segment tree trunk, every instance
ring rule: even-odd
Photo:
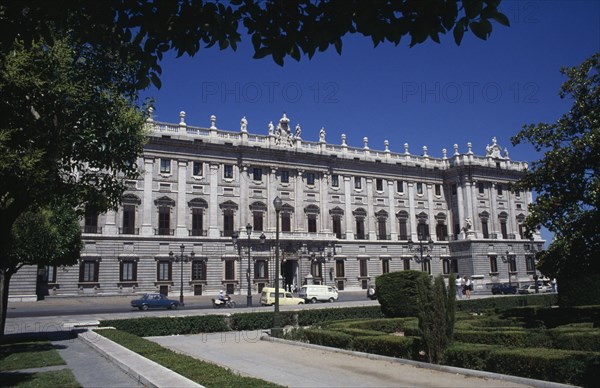
[[[12,276],[13,272],[5,269],[0,269],[0,338],[4,337],[5,331],[6,318],[8,301],[10,280]]]

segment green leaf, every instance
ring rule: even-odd
[[[507,16],[499,12],[496,12],[493,16],[492,18],[500,24],[508,27],[511,25]]]

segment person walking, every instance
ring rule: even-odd
[[[456,295],[458,299],[462,299],[462,278],[459,276],[457,276],[455,280]]]
[[[470,278],[468,277],[467,276],[465,283],[465,291],[466,299],[470,299],[471,292],[472,288],[472,282]]]

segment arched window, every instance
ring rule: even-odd
[[[488,227],[489,213],[485,211],[479,214],[480,217],[482,229],[482,234],[484,239],[489,239],[489,231]]]
[[[293,214],[294,210],[293,206],[292,206],[288,204],[284,203],[280,212],[281,222],[281,231],[284,232],[291,232],[291,215]]]
[[[436,222],[436,235],[437,241],[447,241],[448,239],[448,229],[446,223],[446,215],[443,213],[439,213],[435,216]]]
[[[342,235],[341,220],[344,213],[344,212],[341,208],[337,207],[334,208],[330,210],[330,214],[332,218],[332,224],[333,232],[336,236],[336,238],[341,239]]]
[[[204,222],[203,224],[204,217],[204,213],[208,206],[207,202],[201,198],[195,198],[188,202],[188,206],[191,211],[191,225],[191,230],[189,230],[189,236],[207,236],[206,230],[204,230]]]
[[[353,216],[355,217],[356,226],[355,235],[355,239],[359,240],[363,240],[366,239],[364,223],[367,214],[365,210],[362,208],[358,208],[353,212]]]
[[[220,204],[220,207],[222,211],[223,217],[223,225],[222,236],[229,237],[233,234],[234,230],[234,218],[235,212],[238,208],[238,205],[234,202],[229,200]]]
[[[498,217],[499,218],[501,234],[503,239],[508,239],[508,235],[507,224],[508,214],[505,212],[501,212]]]
[[[422,212],[421,213],[417,215],[417,231],[418,239],[419,241],[428,240],[430,236],[429,230],[429,226],[427,222],[428,221],[428,217],[426,213]]]
[[[378,240],[389,240],[389,237],[387,233],[387,222],[388,214],[385,210],[381,210],[377,212],[376,211],[375,215],[377,219],[378,237],[377,235]]]

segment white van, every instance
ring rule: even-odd
[[[315,303],[318,301],[324,301],[333,302],[337,300],[339,295],[337,288],[333,286],[321,285],[305,285],[301,287],[299,293],[299,297],[311,303]]]

